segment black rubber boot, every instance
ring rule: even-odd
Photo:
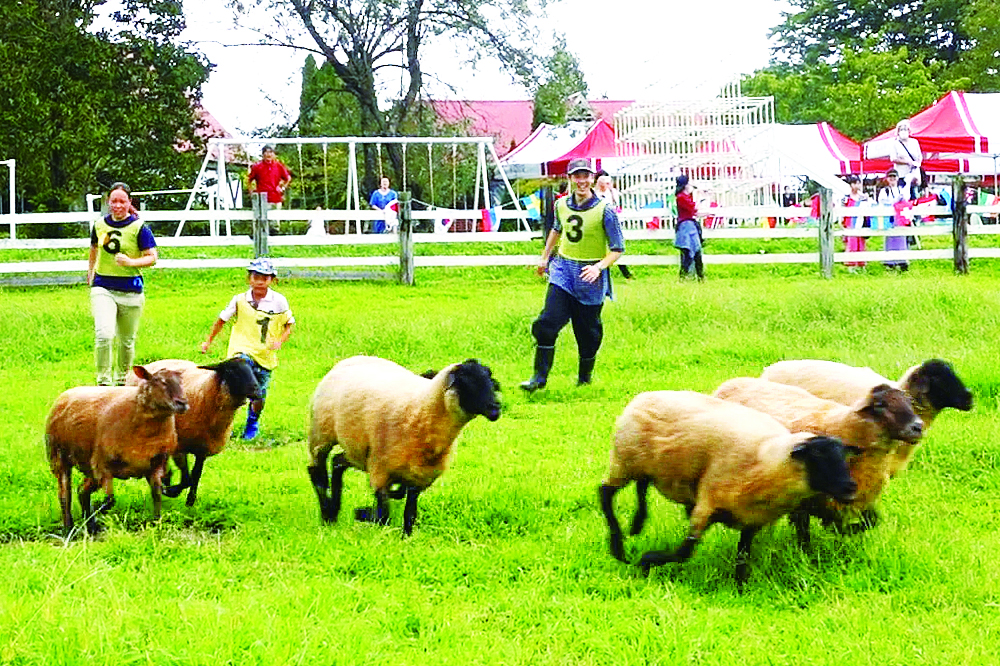
[[[554,346],[550,347],[536,346],[534,362],[534,374],[531,379],[525,381],[520,384],[520,388],[530,393],[545,387],[548,375],[553,363],[555,350]]]
[[[596,357],[592,357],[587,359],[580,358],[579,363],[578,380],[577,385],[580,386],[590,384],[592,381],[592,375],[594,367],[596,361]]]

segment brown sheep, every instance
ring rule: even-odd
[[[58,480],[63,526],[69,535],[73,526],[70,495],[72,468],[77,467],[85,477],[78,489],[78,496],[88,531],[92,534],[97,532],[96,514],[110,509],[114,503],[112,480],[145,477],[151,487],[155,519],[160,517],[162,481],[168,458],[177,448],[174,416],[188,409],[178,372],[167,370],[151,373],[143,366],[134,366],[133,372],[143,380],[138,387],[78,387],[67,390],[58,397],[50,412],[46,424],[46,446],[51,470]],[[91,511],[90,494],[99,487],[103,487],[106,497],[95,513]]]
[[[376,503],[374,512],[365,507],[355,511],[357,520],[387,524],[389,517],[388,499],[406,497],[403,521],[403,536],[410,535],[416,516],[417,496],[443,473],[449,462],[456,438],[463,427],[480,413],[493,422],[500,417],[500,406],[495,392],[500,390],[489,369],[474,359],[446,367],[429,379],[414,373],[390,361],[374,357],[356,356],[340,362],[322,379],[314,394],[311,410],[309,433],[310,464],[308,470],[319,500],[322,519],[335,522],[340,509],[343,473],[350,467],[367,472]],[[326,467],[329,454],[335,445],[343,450],[331,460],[329,476]]]
[[[188,411],[175,417],[178,447],[172,458],[181,475],[180,483],[164,487],[163,494],[171,498],[177,497],[187,488],[186,506],[192,506],[195,502],[205,459],[221,452],[228,442],[236,411],[249,400],[260,398],[260,388],[249,365],[241,358],[232,358],[217,364],[200,366],[188,360],[166,359],[147,364],[147,369],[154,372],[164,368],[181,372],[182,385],[189,404]],[[193,469],[189,472],[188,455],[193,455],[195,459]],[[137,379],[130,377],[126,384],[135,384]]]
[[[941,359],[931,359],[907,370],[898,382],[891,381],[868,368],[859,368],[835,362],[819,360],[791,360],[778,362],[764,369],[761,378],[803,388],[817,396],[848,405],[863,397],[872,387],[885,383],[905,391],[911,399],[915,411],[924,423],[925,433],[941,411],[947,408],[969,411],[973,406],[973,397],[949,364]],[[919,444],[900,441],[897,450],[890,455],[888,472],[893,476],[905,469]]]
[[[609,527],[610,551],[615,558],[625,562],[622,533],[613,509],[613,496],[632,480],[637,482],[638,506],[629,532],[633,535],[640,533],[647,515],[646,493],[651,483],[667,498],[686,506],[691,527],[684,543],[674,552],[665,550],[645,552],[638,563],[646,572],[654,566],[688,559],[708,526],[718,521],[742,531],[737,553],[736,582],[741,589],[747,575],[747,557],[753,536],[763,527],[798,507],[805,499],[824,492],[849,503],[857,487],[848,472],[844,446],[835,438],[802,433],[792,434],[772,417],[735,403],[688,391],[658,391],[638,394],[625,408],[618,420],[608,476],[600,491],[601,506]]]
[[[858,487],[855,500],[846,506],[826,497],[812,498],[790,516],[803,546],[809,542],[809,515],[815,515],[827,523],[843,528],[859,516],[864,516],[867,523],[877,519],[873,508],[888,479],[889,462],[898,440],[910,443],[918,441],[922,434],[922,421],[914,412],[910,400],[902,390],[883,384],[873,387],[851,406],[817,397],[804,389],[756,378],[736,378],[725,382],[714,392],[714,396],[769,414],[792,432],[808,432],[840,438],[845,445],[857,447],[862,453],[849,459],[849,470]]]

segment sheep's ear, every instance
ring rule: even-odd
[[[148,381],[153,376],[144,366],[138,365],[134,365],[133,370],[134,374],[141,379]]]

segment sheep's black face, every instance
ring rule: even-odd
[[[245,400],[256,400],[262,398],[260,386],[249,364],[243,358],[235,357],[214,365],[200,367],[215,371],[233,398],[241,404]]]
[[[815,436],[797,445],[792,452],[792,457],[802,462],[805,467],[809,486],[814,490],[831,496],[839,502],[846,503],[853,501],[857,490],[857,484],[851,477],[845,457],[847,451],[839,439],[825,436]]]
[[[932,359],[923,363],[917,371],[919,384],[926,393],[927,400],[935,410],[939,411],[949,407],[963,411],[970,411],[973,406],[973,396],[947,362],[939,359]]]
[[[497,396],[500,386],[493,378],[489,367],[481,364],[475,359],[469,359],[454,368],[449,381],[450,386],[456,390],[460,407],[468,414],[482,415],[491,421],[496,421],[500,415],[501,407]]]

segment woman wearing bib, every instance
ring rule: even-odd
[[[128,187],[123,183],[114,183],[108,197],[110,214],[95,223],[91,231],[91,243],[88,266],[88,280],[95,331],[95,353],[96,375],[97,385],[124,385],[125,376],[133,364],[135,339],[139,326],[144,301],[143,280],[140,269],[154,264],[157,259],[156,243],[151,231],[139,220],[132,206]],[[112,344],[116,349],[114,365],[112,361]]]

